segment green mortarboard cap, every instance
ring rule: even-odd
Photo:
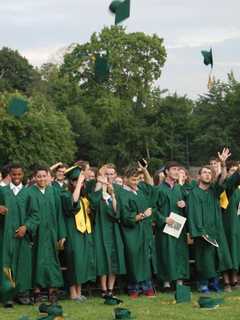
[[[65,171],[65,176],[70,180],[74,180],[78,179],[79,176],[81,172],[81,168],[80,170],[79,166],[73,166],[71,167]]]
[[[42,313],[47,313],[49,315],[53,315],[58,316],[56,315],[61,315],[63,314],[63,310],[61,305],[55,304],[48,304],[42,303],[39,307],[39,312]]]
[[[48,315],[48,316],[45,317],[45,316],[37,319],[40,320],[64,320],[63,316]]]
[[[213,66],[213,58],[212,49],[208,50],[210,51],[203,51],[205,50],[201,51],[201,52],[204,58],[204,63],[205,65],[209,65],[210,64],[212,68]]]
[[[124,308],[115,308],[114,311],[114,319],[133,319],[133,317],[131,317],[131,313],[128,309]]]
[[[119,24],[121,22],[130,17],[130,0],[125,0],[123,1],[119,0],[115,0],[110,4],[109,9],[114,15],[115,13],[115,25]]]
[[[108,80],[109,76],[110,66],[109,68],[108,60],[106,55],[102,55],[102,56],[98,54],[97,56],[96,54],[95,65],[95,71],[94,69],[95,75],[95,80],[98,82],[102,82],[106,80]]]
[[[11,99],[8,105],[8,113],[14,116],[19,117],[23,116],[28,110],[28,105],[27,101],[24,100],[20,98],[15,97]]]
[[[175,299],[177,303],[187,302],[191,301],[191,291],[189,286],[182,285],[178,285],[178,283],[176,287]]]
[[[121,303],[123,303],[123,301],[115,297],[107,296],[106,297],[104,303],[104,304],[109,305],[117,305]]]
[[[213,309],[217,308],[219,305],[223,303],[223,298],[214,298],[203,296],[198,299],[198,303],[200,308]]]

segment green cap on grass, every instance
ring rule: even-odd
[[[191,300],[191,290],[189,286],[182,285],[178,285],[178,283],[176,287],[175,299],[177,303],[188,302],[192,301]]]
[[[115,308],[114,311],[114,319],[133,319],[133,316],[132,318],[131,313],[128,309],[124,308]]]
[[[198,299],[198,303],[200,308],[213,309],[217,308],[219,305],[223,303],[223,298],[214,298],[203,296]]]
[[[117,305],[121,303],[123,303],[123,301],[115,297],[107,296],[106,297],[104,303],[104,304],[109,305]]]

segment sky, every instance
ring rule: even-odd
[[[240,0],[203,0],[199,1],[193,0],[131,0],[131,17],[123,23],[128,32],[144,32],[148,34],[156,34],[164,40],[168,56],[159,83],[160,89],[169,89],[170,94],[176,92],[194,99],[207,91],[207,86],[209,67],[205,66],[201,55],[201,50],[208,50],[212,46],[214,57],[214,74],[216,78],[226,81],[228,72],[234,71],[236,79],[240,80],[240,21],[239,17],[240,7]],[[112,0],[8,0],[0,3],[0,47],[6,46],[17,50],[29,60],[33,65],[38,66],[45,62],[51,61],[60,49],[68,46],[72,43],[82,43],[87,42],[93,32],[100,32],[104,26],[111,26],[114,22],[114,18],[107,9]]]

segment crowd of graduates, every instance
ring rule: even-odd
[[[4,298],[4,290],[1,290],[4,307],[13,307],[13,301],[23,304],[38,303],[43,299],[43,292],[48,292],[48,300],[53,303],[57,301],[60,287],[68,290],[69,298],[77,302],[83,302],[87,299],[82,293],[82,285],[90,281],[100,281],[102,298],[113,297],[116,278],[125,275],[127,280],[128,295],[133,299],[137,299],[141,293],[150,298],[154,297],[156,292],[152,278],[157,278],[163,291],[171,291],[176,285],[181,286],[190,278],[189,247],[193,248],[192,253],[195,263],[195,278],[198,282],[198,291],[207,294],[210,290],[221,291],[219,281],[222,276],[224,290],[228,292],[239,287],[238,274],[240,263],[240,227],[239,223],[240,209],[240,168],[238,163],[229,159],[231,152],[226,148],[206,165],[202,166],[195,177],[191,177],[186,169],[175,161],[169,162],[152,177],[147,168],[147,163],[144,159],[126,168],[122,176],[118,175],[116,167],[109,163],[99,168],[91,167],[87,161],[78,161],[71,168],[61,162],[51,167],[35,166],[30,178],[25,182],[23,165],[15,163],[4,166],[1,171],[2,175],[0,191],[0,289],[8,282],[14,289],[12,297]],[[178,238],[163,231],[166,225],[178,228],[175,220],[171,217],[171,213],[186,217],[186,222]]]

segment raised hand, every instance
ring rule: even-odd
[[[78,179],[81,184],[83,184],[83,183],[85,180],[85,172],[81,172]]]
[[[144,167],[142,163],[141,165],[141,162],[139,161],[137,162],[140,169],[142,170],[147,169],[148,165],[148,162],[144,159],[142,159],[143,164],[144,163]]]
[[[231,156],[230,150],[228,148],[224,148],[222,152],[223,153],[218,152],[218,157],[221,163],[224,164],[225,164],[226,160]]]

